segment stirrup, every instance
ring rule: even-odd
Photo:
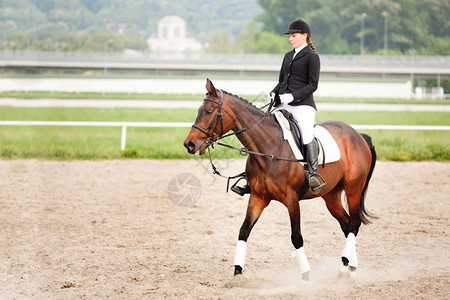
[[[240,195],[241,196],[243,196],[248,193],[249,195],[250,191],[250,187],[247,183],[246,185],[242,187],[235,185],[232,186],[231,189],[234,192]]]
[[[245,178],[245,176],[243,176],[237,180],[232,186],[230,189],[234,192],[240,195],[240,196],[244,196],[246,194],[250,194],[251,190],[247,182],[243,187],[236,185],[240,182],[239,181]]]
[[[325,180],[324,179],[319,173],[316,173],[309,176],[308,181],[309,181],[311,177],[315,177],[319,182],[318,178],[320,178],[321,179],[323,183],[318,186],[314,187],[311,187],[311,190],[313,194],[318,194],[322,188],[323,189],[327,185]],[[309,182],[308,183],[309,185]]]

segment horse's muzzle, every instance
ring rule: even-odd
[[[195,145],[191,140],[187,139],[184,141],[184,145],[188,152],[188,153],[193,154],[195,153],[196,146]]]
[[[199,145],[200,142],[197,143],[197,144],[193,141],[189,139],[186,139],[184,143],[184,145],[189,153],[192,154],[201,155],[205,154],[205,151],[206,149],[209,145],[209,141],[204,141]]]

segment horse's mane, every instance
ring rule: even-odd
[[[263,111],[259,108],[257,107],[252,103],[248,101],[248,100],[241,97],[237,95],[235,95],[229,92],[222,90],[223,93],[228,95],[234,98],[243,102],[247,105],[252,108],[254,112],[257,112],[261,114],[261,113],[266,115],[267,113]]]

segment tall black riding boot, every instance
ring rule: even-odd
[[[318,193],[322,188],[326,186],[326,183],[322,177],[318,173],[318,161],[319,145],[315,139],[310,143],[305,145],[306,154],[306,158],[309,168],[309,184],[313,193]],[[322,184],[320,183],[319,178],[323,180]]]

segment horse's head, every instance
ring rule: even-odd
[[[206,97],[198,110],[198,114],[195,122],[192,126],[192,128],[184,142],[184,145],[190,154],[204,154],[207,147],[217,139],[227,132],[232,128],[232,122],[231,118],[224,118],[224,95],[222,91],[216,89],[211,81],[207,78],[206,87],[207,92]]]

